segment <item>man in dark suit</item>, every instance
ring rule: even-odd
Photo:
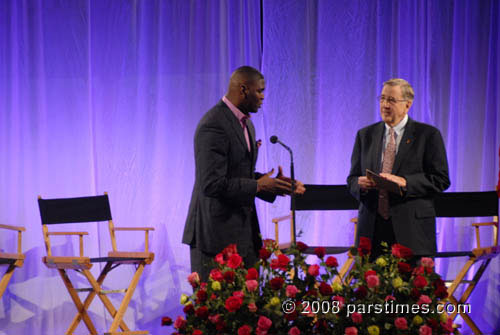
[[[392,79],[384,83],[380,98],[380,111],[383,121],[373,124],[358,131],[352,153],[350,173],[347,180],[351,192],[360,202],[356,246],[360,236],[372,239],[372,260],[382,253],[380,243],[384,241],[390,246],[396,242],[412,249],[415,255],[433,255],[436,251],[436,235],[435,212],[433,200],[434,193],[445,191],[450,185],[446,152],[441,134],[437,128],[410,119],[407,114],[412,104],[414,97],[413,87],[404,79]],[[399,186],[401,193],[393,193],[379,188],[374,181],[366,176],[366,169],[379,173],[384,178],[395,183]]]
[[[258,259],[258,252],[262,245],[254,200],[256,196],[268,202],[274,202],[276,195],[291,194],[291,180],[283,176],[281,166],[275,179],[271,177],[274,169],[265,174],[255,173],[255,167],[259,143],[255,141],[255,129],[249,117],[261,107],[264,97],[265,83],[263,75],[257,70],[247,65],[235,70],[231,77],[227,94],[211,109],[203,116],[197,127],[194,140],[195,160],[195,182],[183,236],[182,242],[190,245],[191,269],[199,274],[202,281],[207,281],[213,262],[213,258],[230,244],[236,244],[238,252],[247,267],[253,266]],[[298,181],[297,192],[301,194],[305,190],[303,184]]]

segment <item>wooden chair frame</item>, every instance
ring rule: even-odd
[[[436,258],[467,257],[467,260],[454,280],[448,280],[448,301],[455,306],[455,313],[449,314],[454,321],[459,314],[475,334],[483,334],[479,328],[467,313],[457,307],[466,303],[477,285],[492,259],[500,254],[499,237],[499,224],[498,219],[499,209],[497,192],[491,190],[487,192],[449,192],[437,194],[435,198],[436,217],[492,217],[492,222],[476,223],[471,224],[475,231],[476,247],[469,251],[438,252],[435,256]],[[357,201],[347,193],[347,185],[345,192],[334,188],[341,185],[306,185],[305,199],[297,198],[296,210],[330,210],[357,209]],[[279,224],[283,222],[291,222],[290,232],[291,241],[295,241],[293,215],[293,214],[275,218],[271,221],[275,224],[275,239],[281,249],[289,248],[292,242],[279,244]],[[350,255],[339,271],[339,275],[335,278],[336,282],[350,283],[348,275],[354,263],[354,258]],[[493,238],[492,245],[486,246],[481,246],[480,230],[487,227],[491,227],[493,231]],[[345,252],[349,248],[326,247],[328,253],[332,254]],[[465,280],[466,276],[476,263],[480,264],[473,274],[472,280]],[[456,290],[461,285],[467,285],[463,293],[459,298],[455,296]],[[310,247],[305,253],[312,253],[315,247]],[[354,218],[350,220],[356,224],[358,219]],[[311,190],[313,194],[308,194]]]
[[[0,281],[0,299],[1,299],[13,275],[15,269],[24,265],[25,256],[22,252],[22,232],[26,230],[24,227],[15,226],[0,224],[0,228],[8,230],[17,231],[18,235],[17,242],[17,253],[9,253],[0,251],[0,265],[4,265],[7,266],[7,269]]]
[[[454,280],[448,280],[444,281],[448,284],[448,296],[447,301],[455,306],[455,312],[449,315],[454,320],[459,314],[462,318],[475,334],[483,334],[477,325],[465,311],[459,308],[459,305],[465,304],[468,300],[488,266],[492,259],[500,254],[500,248],[498,244],[499,233],[498,212],[499,214],[498,201],[498,197],[496,191],[490,191],[486,192],[452,192],[439,194],[435,199],[436,217],[492,217],[492,222],[476,223],[470,225],[474,227],[476,240],[476,247],[469,251],[438,252],[434,257],[438,258],[467,257],[467,260]],[[487,246],[481,246],[480,229],[485,227],[492,227],[493,233],[493,240],[491,245]],[[460,285],[466,285],[465,289],[459,299],[454,295]],[[479,267],[474,272],[472,280],[466,280],[465,278],[470,271],[474,271],[473,265],[479,264]]]
[[[113,335],[117,334],[132,335],[149,334],[149,331],[131,331],[123,320],[124,315],[146,265],[151,264],[154,259],[154,253],[149,251],[149,232],[155,229],[150,227],[115,227],[112,220],[107,193],[103,196],[61,199],[46,199],[38,198],[42,220],[43,235],[48,256],[43,257],[43,263],[49,268],[57,269],[70,296],[76,308],[77,312],[65,334],[72,335],[81,321],[83,321],[91,335],[98,335],[97,331],[87,311],[93,300],[97,296],[113,319],[109,329],[104,335]],[[108,253],[107,257],[90,258],[84,255],[83,236],[88,236],[89,232],[75,232],[49,231],[48,225],[53,224],[83,222],[107,221],[113,250]],[[136,270],[127,289],[119,290],[105,290],[101,287],[107,275],[114,269],[123,264],[135,264]],[[144,252],[117,251],[116,231],[145,231],[145,248]],[[50,236],[79,236],[79,256],[54,256],[51,249]],[[74,270],[84,276],[91,287],[76,289],[68,276],[67,270]],[[105,294],[126,292],[117,310]],[[91,202],[97,200],[100,204],[93,208],[88,203],[81,208],[76,208],[80,213],[72,217],[71,209],[79,206],[78,202]],[[106,263],[96,280],[90,270],[94,263],[102,263]],[[62,201],[69,201],[69,207],[64,209],[64,205],[57,204],[51,207],[50,202]],[[79,292],[89,292],[82,303],[78,294]],[[91,209],[86,214],[83,209]],[[93,209],[100,214],[92,214]],[[52,211],[49,215],[46,211]],[[56,212],[62,210],[62,214]]]
[[[357,210],[359,205],[356,199],[351,196],[346,185],[305,185],[306,191],[304,195],[296,197],[295,204],[295,210],[299,211],[308,210]],[[281,250],[287,249],[296,241],[295,230],[294,214],[292,209],[290,214],[272,219],[272,221],[275,225],[275,240]],[[349,252],[351,246],[347,247],[343,246],[326,246],[326,254],[340,254],[348,252],[348,258],[339,270],[339,274],[334,280],[334,282],[341,282],[347,280],[347,275],[350,271],[354,263],[354,258]],[[290,242],[282,243],[279,242],[279,224],[290,221]],[[357,217],[350,220],[354,225],[354,235],[355,237],[357,226]],[[317,246],[311,246],[303,253],[312,254]]]

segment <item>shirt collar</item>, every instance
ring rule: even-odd
[[[395,126],[393,128],[397,136],[398,135],[402,132],[406,125],[408,121],[408,115],[406,114],[402,120]],[[385,130],[386,136],[389,132],[389,130],[391,127],[386,124],[385,125]]]
[[[249,117],[242,112],[227,99],[225,95],[224,97],[223,95],[222,100],[229,108],[235,116],[240,122],[240,123],[243,122],[243,119],[248,119]]]

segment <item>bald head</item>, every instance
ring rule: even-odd
[[[236,69],[232,74],[230,78],[228,90],[226,97],[245,114],[257,112],[264,98],[264,93],[265,85],[264,76],[255,68],[248,66],[243,66]]]

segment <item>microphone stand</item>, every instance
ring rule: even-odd
[[[295,199],[296,201],[295,192],[295,184],[294,169],[293,154],[291,150],[290,149],[291,164],[290,162],[291,183],[292,192],[291,195],[291,201],[292,223],[292,245],[296,245],[296,213],[295,215],[296,208]]]

